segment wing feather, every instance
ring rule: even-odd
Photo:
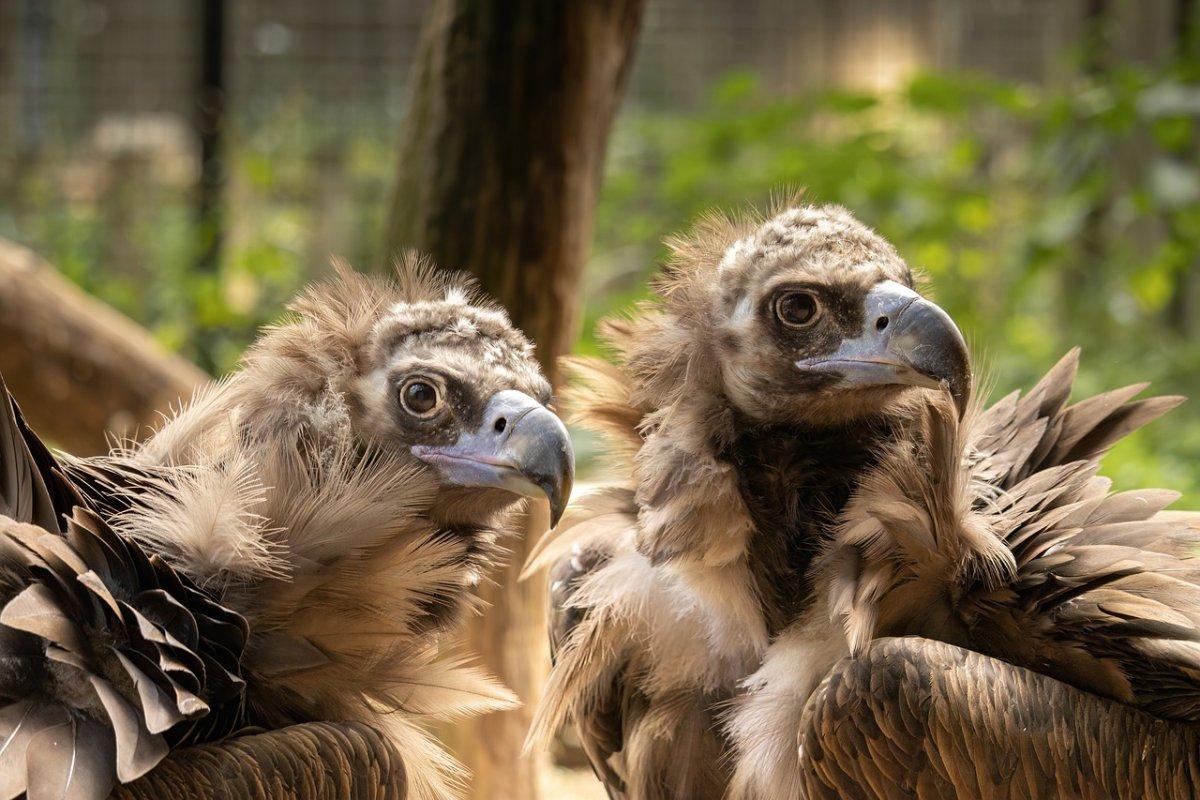
[[[928,449],[896,454],[869,478],[846,510],[833,557],[842,552],[837,580],[829,579],[831,598],[857,651],[874,637],[915,634],[977,650],[1170,718],[1200,721],[1200,568],[1200,515],[1164,511],[1179,494],[1158,488],[1112,493],[1109,480],[1096,476],[1103,456],[1117,441],[1182,402],[1177,396],[1136,399],[1144,383],[1114,390],[1067,405],[1078,362],[1078,350],[1070,352],[1026,396],[1010,395],[961,423],[937,404],[927,408]],[[984,574],[971,566],[997,547],[1009,553],[1015,569]],[[955,478],[939,481],[923,463],[957,463]],[[850,609],[849,597],[860,606],[867,600],[874,607]]]

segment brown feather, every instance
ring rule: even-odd
[[[868,555],[858,574],[865,576],[872,560],[899,564],[890,589],[878,594],[875,636],[914,634],[946,640],[1044,672],[1068,683],[1170,716],[1200,720],[1200,682],[1191,685],[1187,670],[1200,670],[1200,663],[1156,662],[1149,658],[1140,637],[1188,641],[1200,634],[1200,618],[1192,611],[1200,601],[1200,564],[1197,560],[1198,532],[1183,519],[1159,515],[1176,494],[1158,490],[1107,494],[1108,483],[1093,478],[1100,456],[1120,438],[1178,403],[1178,398],[1132,399],[1144,386],[1134,386],[1065,406],[1076,357],[1072,352],[1022,401],[1005,400],[956,432],[956,420],[931,407],[929,449],[957,463],[970,491],[966,506],[946,482],[930,478],[901,454],[867,481],[847,513],[842,545]],[[961,569],[963,557],[945,550],[971,528],[976,541],[990,541],[1013,553],[1016,569],[985,580]],[[1011,445],[1023,455],[1014,459],[1004,443],[1021,441],[1010,428],[1035,425],[1038,419],[1049,419],[1039,446]],[[946,610],[935,615],[928,606],[910,606],[915,586],[924,582]],[[960,621],[956,638],[928,622],[945,616]],[[901,518],[931,524],[925,537],[907,531]],[[1172,701],[1165,705],[1157,688],[1165,680],[1173,687]],[[868,531],[876,546],[864,552],[862,531]],[[913,550],[937,541],[928,558]]]

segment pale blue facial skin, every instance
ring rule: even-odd
[[[529,395],[511,389],[498,392],[488,402],[478,429],[465,432],[451,445],[415,445],[410,449],[414,455],[435,468],[446,483],[466,487],[493,487],[526,497],[545,498],[550,501],[552,525],[556,525],[564,510],[573,484],[574,470],[573,448],[566,427],[556,415]]]
[[[948,314],[938,306],[901,284],[889,280],[878,283],[866,296],[863,329],[859,336],[844,340],[835,352],[820,357],[801,359],[794,364],[801,371],[826,374],[837,378],[836,388],[860,388],[897,385],[944,389],[952,392],[961,414],[969,388],[968,384],[954,385],[969,375],[966,344],[960,331]]]

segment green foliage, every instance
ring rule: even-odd
[[[1127,67],[1067,86],[1047,89],[1005,84],[973,75],[919,75],[899,91],[883,94],[828,90],[793,98],[771,97],[747,74],[732,75],[717,87],[707,108],[690,115],[643,113],[628,116],[617,130],[597,221],[596,249],[580,350],[595,352],[595,320],[646,296],[646,279],[666,256],[662,234],[683,230],[696,215],[714,207],[737,211],[749,203],[769,209],[773,198],[802,186],[809,201],[842,203],[894,242],[910,262],[926,274],[937,296],[964,328],[998,392],[1029,385],[1072,344],[1084,345],[1081,391],[1093,392],[1138,380],[1153,380],[1155,391],[1197,394],[1200,389],[1200,308],[1180,316],[1175,306],[1190,273],[1200,272],[1200,168],[1195,127],[1200,117],[1200,87],[1179,68],[1156,74]],[[1200,502],[1200,415],[1187,406],[1115,450],[1108,469],[1120,485],[1158,484],[1185,489],[1190,503]]]
[[[595,320],[647,296],[646,281],[665,256],[661,240],[710,208],[770,207],[772,197],[804,186],[811,201],[843,203],[894,242],[911,263],[926,272],[937,296],[963,325],[998,391],[1031,384],[1069,345],[1085,346],[1081,391],[1091,393],[1135,380],[1154,380],[1156,390],[1200,394],[1200,161],[1200,69],[1190,61],[1156,73],[1125,67],[1051,89],[1013,85],[971,75],[928,73],[887,94],[828,89],[794,97],[772,96],[749,74],[729,75],[702,110],[684,114],[630,108],[617,123],[598,214],[580,350],[596,353]],[[89,291],[151,328],[162,342],[219,372],[230,368],[259,325],[271,321],[302,284],[326,270],[332,252],[364,267],[375,259],[395,166],[395,122],[384,116],[329,120],[299,97],[235,122],[228,134],[221,261],[213,273],[195,270],[203,230],[194,217],[190,152],[102,153],[53,149],[39,157],[0,165],[8,191],[0,200],[0,233],[33,247]],[[1120,485],[1162,485],[1185,489],[1190,505],[1200,504],[1200,412],[1189,404],[1115,451],[1108,470]],[[1191,280],[1193,305],[1179,302]]]

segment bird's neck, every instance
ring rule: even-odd
[[[809,567],[864,475],[878,464],[886,445],[898,437],[903,422],[890,417],[881,416],[859,420],[846,426],[760,425],[742,424],[728,456],[737,469],[740,492],[755,527],[747,546],[748,567],[758,584],[758,592],[770,633],[775,633],[805,609],[811,594]]]

